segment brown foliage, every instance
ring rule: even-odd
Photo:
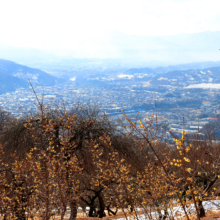
[[[158,134],[158,127],[153,127],[155,119],[153,115],[147,122],[138,121],[133,122],[125,116],[125,120],[129,125],[124,126],[125,132],[121,135],[108,120],[105,115],[101,115],[96,109],[78,108],[73,112],[59,111],[53,112],[46,110],[41,105],[39,115],[31,116],[24,120],[14,120],[3,125],[1,132],[0,165],[0,189],[1,197],[0,202],[1,212],[5,219],[26,219],[40,214],[42,218],[48,220],[56,214],[63,219],[69,206],[71,210],[70,219],[76,219],[77,207],[90,206],[88,217],[105,217],[107,210],[110,216],[117,214],[117,210],[121,209],[126,219],[129,211],[137,220],[140,208],[150,218],[152,214],[156,212],[159,219],[175,218],[176,213],[172,211],[173,203],[182,207],[186,217],[189,219],[189,213],[186,208],[193,202],[198,220],[203,214],[202,201],[211,197],[215,198],[219,193],[219,145],[208,142],[198,141],[195,137],[191,143],[186,143],[184,131],[181,139],[175,139],[175,146],[162,142]]]

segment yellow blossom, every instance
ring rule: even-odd
[[[186,158],[185,156],[184,159],[186,162],[190,162],[190,159]]]

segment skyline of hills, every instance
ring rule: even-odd
[[[41,70],[35,68],[31,68],[23,65],[18,64],[12,61],[0,59],[0,94],[7,92],[12,91],[20,87],[26,88],[30,85],[28,81],[28,78],[34,86],[40,85],[43,86],[51,86],[57,83],[58,79],[55,77]]]
[[[174,66],[151,68],[147,67],[143,68],[117,69],[114,70],[110,69],[101,70],[97,71],[86,66],[81,68],[65,72],[64,70],[59,78],[46,72],[39,69],[27,67],[8,60],[0,59],[0,94],[7,92],[13,91],[20,87],[26,88],[30,86],[28,80],[29,78],[34,86],[51,86],[65,82],[69,83],[73,81],[81,83],[88,83],[91,85],[105,86],[114,82],[123,82],[123,80],[128,80],[136,83],[145,81],[154,86],[174,85],[180,85],[184,83],[188,85],[195,83],[220,83],[220,61],[216,62],[206,62],[183,64]]]

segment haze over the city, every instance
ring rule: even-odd
[[[181,0],[177,1],[171,0],[138,0],[134,1],[114,0],[109,1],[97,0],[91,1],[87,0],[77,1],[67,0],[63,1],[41,0],[35,1],[23,0],[17,1],[15,0],[1,1],[0,14],[0,25],[1,29],[0,42],[0,58],[10,59],[16,61],[25,63],[26,58],[35,60],[39,59],[59,57],[66,58],[70,57],[79,58],[121,59],[134,62],[139,61],[149,64],[174,64],[187,62],[214,61],[220,60],[220,55],[219,51],[220,43],[220,16],[219,12],[220,4],[219,0]]]

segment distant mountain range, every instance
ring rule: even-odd
[[[13,91],[16,89],[21,87],[26,88],[30,85],[28,81],[29,78],[31,82],[34,86],[42,85],[40,86],[51,86],[58,82],[57,78],[41,70],[33,68],[18,64],[14,62],[7,60],[0,59],[0,94],[11,91]],[[59,78],[59,82],[62,81]]]
[[[189,85],[193,84],[210,83],[219,84],[220,82],[220,67],[210,67],[212,68],[200,69],[192,70],[188,70],[176,71],[178,70],[167,72],[169,73],[160,74],[152,78],[151,82],[149,83],[152,85],[162,86],[163,85]]]
[[[79,44],[75,43],[76,47],[68,50],[61,50],[49,51],[30,48],[21,48],[0,43],[0,58],[5,59],[12,60],[26,65],[43,69],[42,66],[48,66],[49,62],[52,66],[60,62],[60,65],[67,67],[71,66],[72,69],[76,69],[80,66],[95,67],[115,66],[119,65],[123,68],[140,67],[148,66],[149,67],[161,65],[174,65],[182,63],[197,62],[207,61],[211,60],[215,61],[220,60],[220,53],[219,49],[220,41],[220,31],[213,32],[209,31],[205,32],[186,34],[181,34],[170,36],[144,36],[132,35],[115,30],[102,39],[88,39],[85,44],[84,40]]]
[[[220,61],[208,61],[204,62],[198,62],[190,63],[175,65],[164,67],[158,67],[153,69],[154,72],[159,73],[164,73],[176,70],[185,70],[200,69],[204,69],[213,67],[217,67],[220,66]]]
[[[198,62],[211,60],[215,61],[220,59],[219,44],[220,46],[220,31],[212,32],[210,31],[197,33],[187,34],[181,34],[170,36],[144,36],[132,35],[115,30],[112,34],[107,37],[102,41],[92,42],[96,45],[99,45],[102,50],[99,54],[104,54],[103,56],[108,53],[111,58],[116,57],[119,59],[124,59],[130,61],[130,63],[134,64],[142,61],[142,64],[146,63],[146,66],[162,64],[163,65],[172,64],[174,65],[180,63]]]
[[[205,63],[198,63],[181,65],[166,67],[154,68],[156,69],[148,68],[133,68],[126,70],[122,72],[106,74],[94,74],[90,79],[88,76],[84,76],[83,80],[88,83],[94,86],[97,85],[102,86],[113,85],[115,81],[117,83],[129,82],[134,85],[144,85],[148,87],[154,87],[155,91],[160,89],[164,86],[177,86],[181,88],[193,85],[195,89],[197,87],[199,88],[203,85],[194,85],[195,84],[217,84],[212,86],[216,87],[220,82],[220,65],[216,67],[201,68],[193,69],[187,69],[193,67],[202,67],[212,65],[215,63],[207,62]],[[78,80],[77,76],[75,80],[79,82],[79,78]],[[216,66],[220,62],[215,62]],[[208,87],[211,85],[206,85],[204,86]],[[160,73],[161,70],[164,73]],[[172,71],[167,71],[170,69]]]
[[[125,73],[127,74],[142,73],[155,73],[155,71],[151,68],[130,68],[132,69],[128,69]]]
[[[154,86],[163,86],[167,85],[180,86],[188,86],[188,85],[205,83],[205,84],[209,83],[218,84],[220,83],[220,66],[207,68],[195,69],[178,70],[179,67],[179,69],[183,68],[185,67],[180,65],[180,66],[174,66],[169,67],[165,68],[161,66],[160,71],[165,71],[170,69],[172,70],[167,72],[162,73],[158,73],[158,68],[154,69],[146,68],[133,68],[128,70],[123,73],[118,75],[118,78],[115,78],[115,80],[129,80],[135,82],[140,81],[145,82],[143,81],[148,81],[149,85]],[[174,68],[176,67],[177,71],[171,69],[176,69]]]
[[[49,63],[47,62],[58,60],[57,56],[56,56],[52,53],[46,52],[48,51],[43,51],[38,49],[30,48],[26,48],[18,47],[10,45],[5,44],[0,42],[0,59],[12,60],[18,63],[20,63],[29,66],[33,66],[37,63]]]
[[[107,86],[115,81],[122,82],[126,80],[130,81],[137,85],[140,83],[148,84],[152,86],[162,86],[166,85],[181,86],[187,86],[192,84],[205,83],[220,83],[220,62],[204,62],[183,64],[165,67],[150,68],[146,67],[142,68],[132,68],[124,70],[120,68],[110,69],[94,69],[92,64],[88,65],[84,68],[82,63],[80,69],[68,69],[65,73],[65,68],[62,63],[61,67],[57,63],[57,73],[53,76],[39,69],[27,67],[8,60],[0,59],[0,94],[7,92],[13,91],[21,87],[26,88],[30,86],[28,80],[29,78],[34,86],[52,86],[56,84],[71,80],[77,83],[87,83],[95,87],[98,86]],[[84,60],[84,62],[89,62],[89,60]],[[60,76],[63,78],[58,78],[55,76]]]

